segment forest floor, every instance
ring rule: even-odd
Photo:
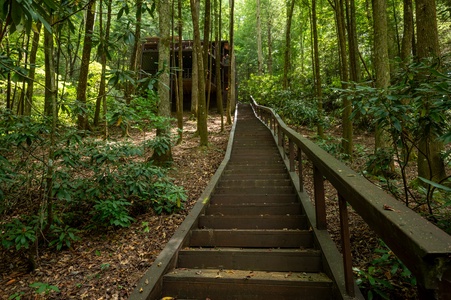
[[[10,252],[0,248],[0,299],[7,299],[14,294],[22,297],[10,299],[127,299],[139,279],[150,266],[181,223],[204,189],[224,157],[231,126],[227,126],[224,132],[220,132],[220,117],[214,114],[209,116],[209,148],[199,148],[199,138],[195,136],[196,123],[186,118],[183,142],[173,148],[173,164],[171,174],[177,184],[184,187],[188,195],[188,200],[183,210],[171,215],[148,213],[139,217],[130,227],[94,233],[90,232],[83,233],[81,241],[74,243],[73,248],[57,252],[53,249],[44,249],[39,252],[38,268],[34,272],[28,273],[23,257],[14,256]],[[351,238],[354,266],[368,273],[372,260],[381,256],[373,251],[381,247],[375,233],[371,231],[359,216],[351,210],[350,214]],[[395,287],[387,290],[389,299],[417,299],[416,290],[395,276],[390,275],[390,266],[383,266],[378,276],[390,282]],[[326,192],[328,204],[328,229],[338,246],[340,237],[337,201],[333,189],[329,187]],[[373,147],[373,137],[366,135],[356,135],[354,140],[369,153]],[[39,295],[29,285],[36,282],[48,289],[49,293]],[[353,168],[360,169],[364,159],[357,159],[353,161]],[[306,136],[313,136],[315,132],[304,129],[298,130]],[[307,190],[312,183],[307,179],[305,182]],[[50,290],[53,286],[59,289],[58,293]],[[331,135],[339,129],[332,128]],[[142,138],[137,132],[136,139]],[[307,171],[306,177],[311,178]]]
[[[139,279],[150,266],[181,223],[204,189],[223,159],[227,145],[231,126],[225,126],[225,131],[221,133],[221,123],[219,115],[211,113],[208,120],[209,136],[209,147],[199,147],[199,137],[195,134],[196,124],[187,113],[185,117],[183,142],[173,147],[172,151],[174,160],[170,174],[176,184],[184,187],[188,197],[184,209],[171,215],[165,214],[157,215],[152,212],[139,216],[131,227],[99,232],[85,232],[80,234],[81,240],[74,243],[70,249],[59,251],[52,249],[41,249],[38,254],[38,268],[31,273],[27,271],[26,257],[19,257],[16,252],[6,250],[0,246],[0,300],[7,299],[13,295],[22,296],[16,299],[127,299]],[[34,283],[48,290],[49,294],[36,294],[36,289],[29,286]],[[144,138],[140,132],[129,131],[135,143]],[[51,291],[52,287],[57,287],[60,292]]]

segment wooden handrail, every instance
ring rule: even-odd
[[[287,126],[281,118],[270,108],[259,105],[251,96],[251,103],[257,116],[270,128],[279,146],[289,153],[289,166],[294,166],[295,155],[290,153],[294,150],[292,145],[296,145],[298,150],[299,188],[302,193],[303,181],[301,151],[312,162],[314,171],[314,192],[316,216],[315,227],[324,231],[327,225],[323,182],[324,178],[330,182],[338,193],[342,242],[345,283],[346,289],[349,295],[353,295],[353,282],[351,253],[348,228],[346,203],[350,204],[354,209],[409,269],[416,276],[421,299],[448,299],[451,288],[451,236],[446,233],[380,189],[339,161],[315,144]],[[390,210],[384,209],[387,205],[394,209]],[[288,139],[288,151],[284,148]]]

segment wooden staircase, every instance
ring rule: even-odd
[[[313,233],[299,201],[297,194],[270,131],[255,117],[250,106],[240,104],[231,157],[214,191],[209,204],[204,213],[198,218],[197,227],[190,230],[188,242],[178,253],[176,268],[164,275],[162,282],[162,297],[171,297],[178,299],[333,299],[333,281],[324,273],[322,252],[314,246]]]

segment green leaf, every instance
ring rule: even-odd
[[[426,183],[427,183],[437,188],[445,191],[446,192],[451,192],[451,188],[450,188],[446,186],[432,181],[424,178],[423,177],[419,177],[419,179]]]

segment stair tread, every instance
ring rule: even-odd
[[[324,273],[320,272],[271,272],[263,271],[241,270],[231,269],[233,270],[221,269],[202,269],[178,268],[164,275],[166,280],[172,278],[189,279],[197,281],[202,281],[206,279],[210,279],[227,281],[228,279],[232,280],[239,280],[262,281],[266,282],[270,281],[274,283],[279,282],[279,284],[286,284],[290,282],[294,283],[303,282],[309,282],[313,284],[323,283],[328,284],[332,284],[332,280]]]
[[[301,248],[290,248],[286,249],[270,248],[247,248],[239,247],[207,247],[209,248],[201,247],[186,247],[182,249],[181,248],[180,253],[213,253],[227,256],[228,255],[252,255],[257,253],[259,254],[276,255],[280,254],[284,255],[303,256],[319,256],[322,251],[312,248],[303,249]]]

